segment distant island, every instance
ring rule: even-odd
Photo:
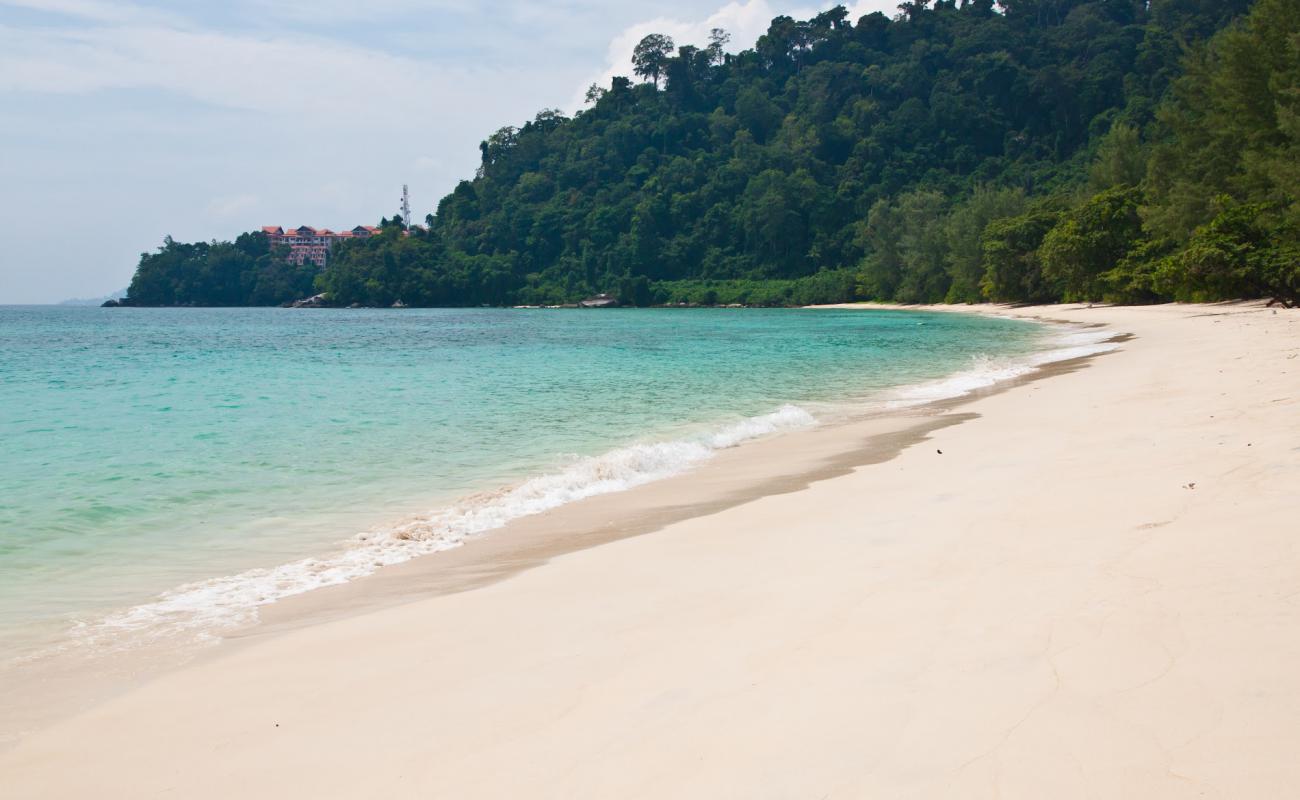
[[[520,128],[504,127],[482,142],[478,174],[460,183],[418,227],[399,215],[382,219],[371,235],[331,239],[326,262],[291,258],[286,246],[263,230],[242,234],[232,242],[183,243],[167,238],[159,250],[141,255],[127,305],[280,305],[321,293],[328,305],[493,306],[570,304],[605,293],[622,305],[790,305],[857,300],[948,303],[1092,301],[1127,303],[1262,297],[1290,304],[1300,299],[1300,83],[1297,0],[1166,0],[1149,4],[1092,0],[994,2],[987,0],[904,2],[893,19],[877,12],[852,22],[841,5],[803,22],[780,16],[749,50],[727,53],[728,34],[715,29],[707,47],[677,46],[668,36],[648,35],[634,50],[633,74],[587,91],[588,106],[573,116],[545,109]]]
[[[127,296],[128,291],[125,287],[109,294],[93,298],[74,298],[61,301],[56,305],[63,306],[99,306],[107,303],[111,301],[118,301]]]

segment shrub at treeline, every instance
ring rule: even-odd
[[[251,233],[232,244],[168,244],[143,258],[129,294],[135,303],[271,304],[323,290],[335,304],[491,305],[563,303],[605,291],[632,305],[673,303],[785,305],[857,299],[933,302],[1101,300],[1140,302],[1256,297],[1296,301],[1300,284],[1300,0],[1002,0],[903,2],[895,19],[874,13],[852,23],[840,6],[803,23],[779,16],[752,49],[729,55],[724,32],[715,30],[710,47],[674,47],[666,36],[648,36],[636,49],[633,66],[643,84],[616,77],[609,88],[591,87],[589,107],[572,118],[547,110],[520,128],[502,128],[481,144],[482,166],[407,237],[397,217],[376,237],[338,246],[320,275],[286,265]]]

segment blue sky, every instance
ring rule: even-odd
[[[670,33],[681,43],[703,44],[710,26],[733,32],[732,49],[748,48],[777,13],[803,17],[834,4],[771,0],[629,3],[572,0],[481,4],[456,0],[179,0],[172,2],[105,2],[101,0],[0,0],[0,211],[10,235],[0,253],[0,303],[38,303],[102,295],[126,286],[140,253],[158,246],[165,234],[181,240],[224,239],[265,224],[350,227],[396,211],[402,182],[410,184],[415,215],[421,219],[458,180],[473,175],[480,141],[502,125],[520,123],[545,106],[574,111],[589,83],[628,73],[631,48],[647,31]],[[853,15],[894,8],[897,0],[865,0],[848,4]]]

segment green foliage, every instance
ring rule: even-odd
[[[288,263],[281,253],[271,253],[265,233],[255,232],[240,235],[235,242],[181,243],[167,237],[156,253],[143,253],[128,291],[129,302],[134,305],[153,306],[191,305],[212,306],[274,305],[309,295],[317,268],[311,263],[301,266]]]
[[[1164,285],[1164,290],[1181,300],[1209,301],[1242,297],[1263,297],[1290,306],[1300,302],[1300,251],[1294,231],[1283,230],[1264,205],[1239,204],[1224,196],[1217,200],[1219,210],[1213,220],[1196,230],[1185,248],[1161,262],[1155,279]]]
[[[1027,202],[1023,190],[978,186],[970,197],[956,207],[947,219],[944,228],[947,251],[947,270],[950,282],[944,302],[953,303],[975,303],[984,299],[981,284],[985,271],[983,235],[988,225],[995,220],[1016,216],[1024,212]]]
[[[1039,251],[1047,234],[1056,226],[1060,218],[1059,212],[1044,208],[1036,208],[1018,216],[995,220],[986,227],[982,239],[985,267],[981,288],[986,297],[997,302],[1024,303],[1053,302],[1062,296],[1064,288],[1044,275]]]
[[[946,239],[945,218],[948,202],[942,194],[929,190],[918,190],[902,195],[897,205],[898,223],[898,254],[901,273],[893,298],[906,303],[941,302],[947,292],[950,279],[946,270],[948,252]]]
[[[1152,17],[1161,29],[1184,41],[1192,41],[1207,38],[1237,16],[1246,12],[1251,4],[1251,0],[1153,0],[1150,5]]]
[[[728,55],[726,32],[715,30],[703,50],[653,33],[636,46],[632,67],[644,84],[620,77],[587,92],[587,107],[572,117],[546,109],[521,127],[504,126],[481,143],[478,173],[444,198],[424,229],[385,219],[380,235],[339,245],[314,284],[337,304],[393,305],[561,304],[606,291],[627,305],[694,304],[797,305],[859,298],[913,302],[1051,302],[1065,299],[1152,302],[1172,297],[1293,296],[1300,207],[1300,0],[1050,0],[977,0],[903,3],[895,19],[876,12],[852,22],[842,5],[803,21],[778,16],[752,49]],[[143,257],[130,296],[154,304],[273,303],[310,293],[313,276],[242,238],[235,243],[175,244]]]
[[[855,300],[855,274],[848,270],[827,270],[800,279],[772,280],[688,280],[663,282],[653,285],[653,303],[668,305],[738,305],[772,307],[798,306],[848,302]]]
[[[894,298],[902,277],[903,270],[901,244],[903,221],[902,215],[889,200],[881,199],[872,206],[860,238],[862,245],[869,253],[862,263],[857,280],[858,293],[865,298]]]
[[[1175,249],[1173,243],[1165,239],[1142,239],[1114,267],[1101,275],[1102,299],[1108,302],[1123,304],[1140,304],[1164,302],[1172,296],[1157,278],[1161,261]]]
[[[652,80],[657,87],[661,75],[667,65],[674,48],[673,40],[669,37],[659,34],[650,34],[643,38],[634,48],[632,59],[635,74]]]
[[[989,2],[910,4],[896,20],[877,13],[852,21],[841,6],[804,21],[778,16],[752,49],[726,55],[722,31],[707,48],[672,48],[666,37],[645,37],[631,66],[647,83],[616,79],[573,119],[555,114],[500,131],[484,142],[479,173],[442,201],[430,227],[429,274],[452,273],[445,285],[459,285],[475,274],[490,274],[512,303],[569,302],[599,291],[627,297],[636,277],[655,287],[709,285],[717,292],[762,281],[793,281],[826,271],[853,272],[862,297],[907,301],[980,300],[982,226],[998,215],[1023,212],[1024,198],[1078,183],[1099,137],[1124,113],[1137,125],[1158,98],[1145,95],[1158,74],[1177,71],[1178,48],[1143,51],[1146,42],[1168,38],[1140,4],[1102,0],[1057,0],[1046,14],[1036,4],[1010,3],[997,15]],[[362,281],[324,278],[338,302],[370,302]],[[387,286],[381,268],[367,267],[390,295],[415,304],[416,292]],[[451,303],[491,302],[491,293],[466,286]],[[331,262],[328,272],[354,272],[352,245]],[[780,292],[762,294],[762,303],[784,295]]]
[[[1223,194],[1245,203],[1281,204],[1295,214],[1300,171],[1300,37],[1300,0],[1258,0],[1242,22],[1223,31],[1189,59],[1186,74],[1173,84],[1170,101],[1161,108],[1159,118],[1164,137],[1153,156],[1149,171],[1151,201],[1145,217],[1152,232],[1185,243],[1194,230],[1215,216],[1214,199]]]
[[[1088,174],[1088,188],[1091,193],[1096,194],[1118,186],[1138,186],[1144,178],[1147,170],[1148,155],[1136,126],[1123,122],[1116,122],[1101,140]]]
[[[1123,186],[1100,193],[1067,213],[1044,237],[1039,252],[1043,277],[1050,283],[1061,285],[1065,301],[1100,301],[1102,294],[1101,274],[1115,267],[1143,242],[1144,233],[1138,210],[1142,197],[1141,191],[1135,187]]]
[[[1188,55],[1185,74],[1173,83],[1167,101],[1161,106],[1154,131],[1160,138],[1150,159],[1146,184],[1148,201],[1142,212],[1151,240],[1161,242],[1146,265],[1131,259],[1124,269],[1146,291],[1185,300],[1263,297],[1294,302],[1300,223],[1300,19],[1300,0],[1257,0],[1246,16]]]
[[[510,272],[507,259],[499,256],[445,253],[438,237],[418,228],[407,235],[400,226],[389,225],[377,235],[344,243],[333,248],[328,269],[317,278],[317,288],[326,293],[334,303],[388,307],[399,301],[411,306],[456,306],[503,305],[511,303],[524,281]]]

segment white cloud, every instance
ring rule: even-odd
[[[217,106],[259,111],[333,114],[349,108],[361,111],[402,101],[410,89],[456,96],[462,78],[421,62],[329,41],[302,37],[261,38],[151,26],[126,26],[69,30],[22,30],[0,27],[0,91],[79,93],[109,89],[161,89]]]
[[[615,0],[501,0],[491,7],[465,0],[235,0],[213,3],[151,0],[167,11],[125,0],[0,0],[0,100],[4,105],[4,157],[0,159],[0,213],[19,232],[0,259],[0,302],[28,302],[99,294],[124,285],[140,253],[169,233],[182,240],[225,239],[262,224],[306,224],[346,227],[394,213],[401,184],[410,183],[417,218],[478,165],[477,142],[502,124],[519,123],[543,107],[562,105],[578,84],[630,72],[630,50],[644,33],[662,30],[684,43],[704,44],[711,26],[729,29],[734,50],[751,47],[774,15],[807,17],[834,0],[662,0],[636,25],[642,7]],[[70,202],[87,210],[82,233],[51,256],[47,242],[58,233],[58,217],[47,212]],[[872,4],[891,12],[894,1],[854,4],[854,19]],[[37,276],[28,272],[31,263],[44,264]]]
[[[631,57],[636,44],[648,34],[658,33],[670,36],[678,46],[689,44],[705,46],[711,28],[723,28],[732,35],[731,48],[746,49],[765,31],[772,18],[777,15],[766,0],[742,0],[730,2],[706,17],[693,20],[682,20],[662,16],[640,22],[626,28],[613,38],[608,45],[605,68],[580,87],[571,106],[577,108],[583,105],[587,88],[592,82],[607,89],[612,78],[618,75],[631,76]]]
[[[897,14],[901,0],[861,0],[846,6],[849,12],[849,19],[855,23],[861,17],[876,12],[881,12],[891,17]]]
[[[650,32],[669,35],[678,46],[690,44],[701,48],[707,44],[709,33],[713,28],[722,28],[732,35],[728,49],[734,52],[750,48],[767,29],[772,19],[783,14],[799,19],[809,19],[826,8],[776,5],[768,0],[732,0],[706,17],[693,20],[685,20],[661,16],[631,25],[614,37],[608,45],[605,69],[582,85],[571,103],[571,108],[579,108],[584,104],[586,90],[593,82],[606,89],[613,77],[618,75],[631,76],[631,55],[637,43]],[[850,21],[855,21],[863,15],[880,10],[891,15],[897,10],[898,0],[860,0],[847,6]]]

